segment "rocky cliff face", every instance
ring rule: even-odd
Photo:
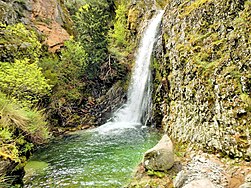
[[[13,24],[19,22],[21,22],[25,24],[36,28],[36,30],[45,36],[44,42],[48,47],[49,51],[54,52],[60,48],[63,44],[65,40],[69,39],[70,35],[72,32],[71,28],[72,24],[69,14],[61,0],[36,0],[18,1],[14,0],[2,1],[0,0],[0,22],[8,24]]]
[[[191,1],[175,0],[170,0],[167,4],[163,20],[163,26],[162,37],[158,42],[158,47],[156,50],[154,66],[155,68],[155,114],[162,118],[162,125],[171,136],[175,139],[182,142],[192,143],[195,147],[214,152],[216,151],[228,156],[250,159],[251,151],[250,139],[251,123],[251,37],[251,2],[248,0],[226,0],[222,1],[210,0],[195,0]]]
[[[59,0],[33,0],[32,2],[32,6],[33,8],[31,14],[31,19],[37,29],[41,32],[46,36],[45,42],[48,46],[49,47],[49,51],[54,52],[63,46],[64,41],[69,39],[70,36],[69,33],[72,33],[72,23],[68,12],[63,3],[63,1]]]

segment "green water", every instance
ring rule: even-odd
[[[159,134],[152,133],[150,134],[147,130],[135,129],[125,129],[118,132],[112,132],[108,134],[102,134],[95,132],[82,132],[68,137],[53,143],[46,147],[41,149],[37,152],[35,154],[26,167],[25,187],[41,187],[46,188],[55,187],[67,187],[72,188],[83,187],[92,188],[97,187],[110,188],[123,187],[123,185],[127,184],[130,178],[133,174],[134,169],[141,160],[144,152],[156,144],[159,138]]]

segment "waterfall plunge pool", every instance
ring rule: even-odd
[[[127,184],[132,176],[135,169],[142,159],[144,152],[152,147],[156,144],[160,137],[158,133],[151,132],[150,134],[147,128],[144,129],[138,128],[126,128],[122,129],[117,129],[109,132],[87,131],[79,132],[73,135],[68,136],[61,140],[56,141],[43,148],[40,148],[34,155],[25,168],[26,172],[26,175],[24,179],[26,188],[52,188],[62,187],[73,188],[87,187],[92,188],[96,187],[119,188]]]

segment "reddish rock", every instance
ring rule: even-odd
[[[44,42],[47,46],[48,44],[48,49],[50,52],[54,52],[64,45],[64,41],[68,40],[70,37],[69,33],[63,28],[69,27],[72,25],[68,11],[62,6],[64,5],[56,0],[33,0],[32,3],[32,8],[31,19],[35,26],[40,32],[44,34],[46,38]]]

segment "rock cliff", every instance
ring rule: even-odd
[[[45,36],[44,42],[48,47],[49,51],[54,52],[63,46],[65,40],[69,39],[70,35],[72,32],[72,22],[68,12],[64,5],[63,1],[59,0],[36,0],[18,1],[14,0],[2,1],[0,0],[0,11],[1,9],[0,18],[0,22],[7,24],[13,24],[19,22],[21,22],[36,29],[37,31]]]
[[[155,84],[155,117],[161,119],[162,125],[171,137],[178,141],[190,143],[198,149],[203,149],[207,151],[216,152],[233,157],[238,157],[250,160],[250,154],[251,92],[251,40],[250,36],[251,30],[251,2],[248,0],[226,0],[222,1],[210,0],[195,0],[191,1],[177,0],[170,0],[165,7],[165,13],[163,18],[162,37],[158,42],[158,46],[155,53],[154,68],[155,66],[155,76],[154,80]]]

